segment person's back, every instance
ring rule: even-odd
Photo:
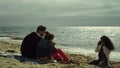
[[[25,37],[22,43],[21,50],[22,56],[31,58],[35,58],[36,56],[36,50],[37,44],[42,38],[38,36],[37,35],[35,32],[33,32],[31,33]]]
[[[50,41],[46,39],[41,39],[39,43],[38,42],[37,51],[37,57],[40,58],[46,57],[50,58],[51,57],[50,54],[58,51],[57,50],[54,46],[53,47]]]

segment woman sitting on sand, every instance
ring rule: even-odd
[[[37,46],[37,58],[44,58],[51,59],[51,53],[56,53],[57,51],[57,50],[53,45],[53,43],[51,43],[50,39],[51,41],[51,37],[46,37],[48,34],[46,32],[45,38],[40,40]]]
[[[40,57],[42,57],[40,56],[44,54],[44,58],[45,56],[49,58],[47,59],[51,59],[52,57],[52,61],[53,60],[66,61],[68,61],[68,57],[65,55],[61,49],[57,49],[55,48],[55,44],[52,40],[54,39],[54,35],[48,32],[46,32],[45,39],[43,39],[39,42],[37,50],[37,56]],[[44,48],[44,52],[43,50]],[[57,61],[53,61],[55,62]],[[41,52],[42,52],[42,53],[41,54]]]
[[[97,53],[98,51],[98,58],[99,59],[95,60],[92,61],[88,63],[90,64],[97,65],[102,68],[110,68],[109,63],[108,65],[109,57],[109,56],[112,50],[114,50],[114,46],[111,40],[106,36],[102,36],[100,39],[99,43],[98,41],[98,45],[95,50]]]

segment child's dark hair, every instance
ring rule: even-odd
[[[46,32],[45,38],[49,40],[53,40],[54,36],[54,35],[48,32]]]
[[[102,36],[101,39],[104,43],[105,46],[111,51],[115,49],[113,44],[111,40],[106,36]]]

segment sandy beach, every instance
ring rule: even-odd
[[[91,57],[78,54],[72,54],[66,53],[71,61],[73,61],[73,63],[65,64],[67,63],[54,63],[50,62],[46,64],[40,64],[29,62],[20,62],[19,60],[13,59],[12,59],[5,57],[0,56],[0,68],[97,68],[97,66],[91,65],[88,64],[88,62],[92,59],[94,58],[91,58]],[[20,45],[18,44],[16,44],[8,42],[0,41],[0,52],[11,53],[16,53],[20,54]],[[120,62],[118,62],[110,61],[110,64],[112,68],[119,68],[120,66]]]

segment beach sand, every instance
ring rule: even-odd
[[[88,62],[92,59],[94,59],[88,56],[86,56],[79,54],[70,54],[66,53],[71,61],[73,61],[73,63],[65,64],[67,63],[52,63],[52,62],[45,64],[38,64],[37,62],[37,64],[30,62],[20,62],[19,60],[7,58],[5,57],[0,57],[0,68],[97,68],[97,66],[91,65],[88,64]],[[16,53],[20,54],[20,45],[18,44],[16,44],[8,42],[0,41],[0,52],[12,53]],[[120,66],[120,62],[118,62],[110,61],[110,64],[112,68],[119,68]]]

